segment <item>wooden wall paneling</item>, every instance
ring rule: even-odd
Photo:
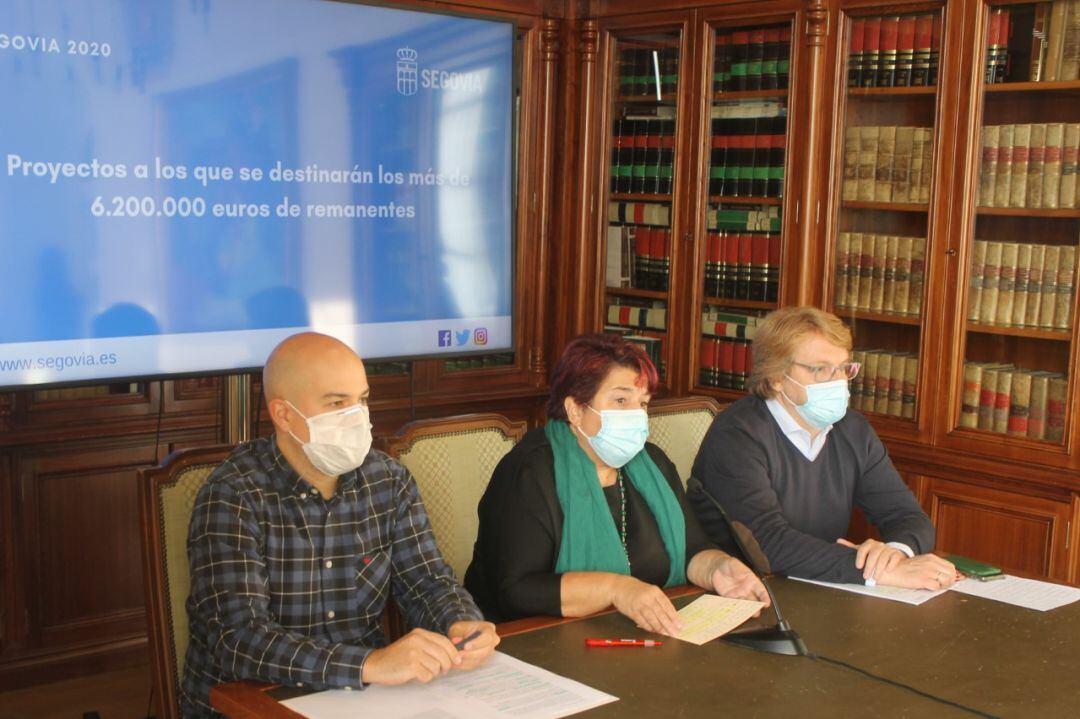
[[[937,529],[937,551],[944,553],[955,553],[999,566],[1006,571],[1064,581],[1069,581],[1066,538],[1074,507],[1068,496],[1054,500],[944,479],[931,478],[928,490],[929,513]]]
[[[1075,585],[1080,585],[1080,542],[1077,538],[1077,533],[1080,529],[1080,494],[1073,494],[1071,518],[1066,533],[1066,541],[1069,554],[1069,572],[1068,581]]]
[[[5,655],[14,629],[11,625],[13,616],[11,604],[15,594],[12,584],[13,573],[12,569],[14,540],[11,457],[7,452],[0,452],[0,658]]]

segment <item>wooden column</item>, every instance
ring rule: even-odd
[[[822,206],[828,194],[827,177],[821,177],[816,170],[822,162],[829,162],[828,152],[821,149],[829,147],[828,136],[829,128],[827,123],[822,122],[822,112],[812,105],[802,112],[803,125],[799,134],[806,139],[802,146],[802,165],[807,182],[798,211],[799,241],[799,261],[795,280],[798,288],[797,301],[800,305],[811,304],[820,306],[823,300],[818,274],[819,263],[827,256],[823,231],[826,209]],[[805,13],[806,57],[799,83],[814,89],[811,94],[821,96],[825,61],[824,55],[829,29],[829,14],[824,0],[811,0]]]
[[[579,46],[580,80],[579,94],[580,102],[578,114],[580,120],[578,150],[579,184],[575,206],[576,210],[575,237],[572,245],[575,249],[573,277],[576,285],[570,289],[577,297],[587,297],[589,301],[574,303],[571,325],[573,335],[593,330],[599,304],[602,300],[602,283],[597,285],[596,259],[598,240],[595,236],[595,204],[594,195],[597,183],[596,168],[602,164],[601,144],[597,141],[594,115],[597,75],[596,61],[597,57],[598,23],[596,19],[590,18],[582,21]]]
[[[556,128],[556,88],[557,82],[560,26],[558,19],[546,17],[541,22],[541,114],[537,134],[540,144],[536,176],[542,178],[535,190],[535,202],[530,203],[533,207],[537,230],[535,255],[538,297],[533,311],[533,327],[532,346],[529,352],[528,366],[534,385],[541,386],[546,382],[548,372],[545,349],[548,325],[548,305],[555,299],[548,291],[550,248],[552,243],[554,182],[553,144]]]

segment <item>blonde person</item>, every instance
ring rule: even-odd
[[[613,606],[644,629],[672,635],[681,629],[675,608],[660,587],[691,583],[722,595],[769,601],[763,585],[745,565],[711,545],[688,505],[677,470],[659,448],[646,442],[648,431],[647,404],[658,382],[656,369],[640,347],[614,334],[581,336],[568,345],[552,373],[547,426],[529,432],[498,465],[479,506],[479,533],[465,583],[488,619],[498,621],[533,615],[582,616]]]
[[[838,317],[807,306],[774,311],[759,326],[753,342],[753,368],[749,380],[750,395],[737,401],[715,419],[701,445],[692,472],[734,520],[746,525],[762,548],[773,573],[835,582],[876,584],[937,590],[955,583],[954,565],[930,553],[936,536],[932,524],[898,474],[877,434],[862,415],[848,408],[849,382],[861,368],[851,361],[852,333]],[[728,534],[715,508],[699,493],[690,493],[694,509],[710,537],[722,547],[729,544]],[[856,546],[844,538],[854,506],[861,508],[884,541],[870,539]]]

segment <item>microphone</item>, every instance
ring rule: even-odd
[[[777,625],[760,629],[729,633],[721,637],[725,641],[765,652],[797,656],[808,656],[809,652],[803,641],[782,616],[779,604],[765,576],[771,570],[768,561],[756,540],[745,525],[732,521],[719,501],[706,489],[698,478],[691,476],[687,482],[687,489],[701,494],[716,508],[739,549],[748,561],[752,570],[762,582],[771,600],[771,605],[777,620]]]

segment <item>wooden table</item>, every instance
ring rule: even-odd
[[[871,672],[992,715],[1023,717],[1060,717],[1080,715],[1080,602],[1046,614],[951,592],[916,607],[783,579],[772,579],[772,585],[786,615],[813,654],[841,660]],[[700,647],[672,640],[657,649],[588,649],[584,637],[642,636],[625,617],[612,612],[578,620],[530,619],[500,625],[500,651],[620,697],[620,701],[589,711],[587,717],[659,716],[692,717],[717,715],[777,717],[898,716],[962,717],[971,714],[823,661],[759,653],[718,641]],[[217,687],[211,692],[212,705],[232,718],[300,718],[278,702],[303,690],[248,683],[237,683]]]

